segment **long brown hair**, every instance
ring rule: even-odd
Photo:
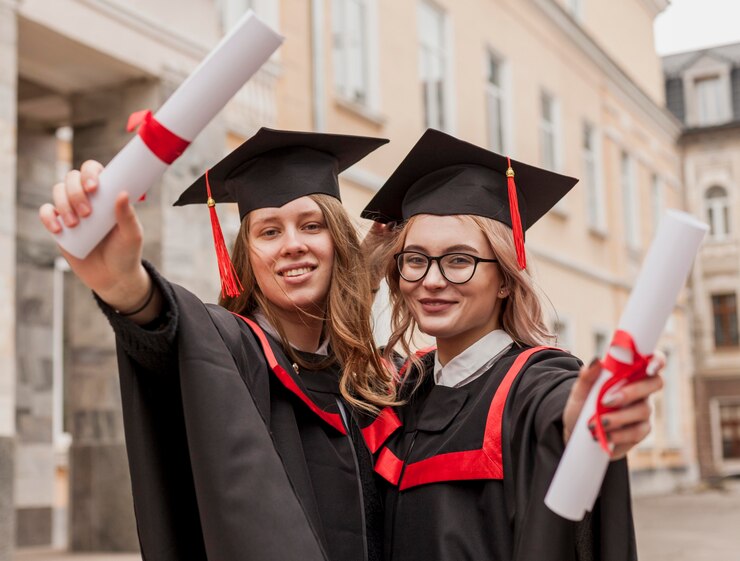
[[[388,405],[394,405],[391,372],[385,368],[381,357],[374,344],[370,320],[372,301],[370,281],[356,231],[340,201],[328,195],[314,194],[309,196],[321,209],[334,244],[334,262],[324,317],[323,335],[328,338],[332,352],[324,361],[307,363],[291,347],[272,303],[266,298],[256,281],[249,257],[249,215],[244,217],[232,251],[232,260],[244,289],[238,297],[233,298],[222,295],[219,303],[228,310],[247,315],[259,308],[279,333],[284,350],[293,361],[307,369],[321,369],[338,362],[341,366],[340,390],[343,396],[353,407],[373,413]]]
[[[498,261],[498,266],[503,279],[503,284],[508,290],[508,295],[503,301],[501,309],[501,326],[518,345],[535,346],[548,343],[553,337],[545,323],[541,304],[530,275],[528,271],[519,269],[511,228],[498,221],[474,215],[459,215],[459,218],[478,227],[486,238]],[[403,250],[409,227],[414,224],[416,215],[404,223],[386,249],[385,261],[388,265],[385,272],[390,291],[392,330],[385,353],[389,359],[395,348],[399,346],[403,356],[408,356],[418,369],[420,363],[411,350],[413,345],[413,335],[418,327],[400,291],[400,276],[393,255]]]

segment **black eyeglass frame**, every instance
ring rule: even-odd
[[[447,282],[458,285],[464,284],[470,281],[476,273],[478,263],[498,263],[498,258],[490,259],[482,258],[462,252],[452,252],[436,256],[430,256],[418,251],[402,251],[397,253],[393,256],[395,260],[399,274],[405,281],[414,283],[422,281],[428,273],[431,267],[432,262],[436,261],[440,272]],[[461,255],[470,258],[474,261],[473,269],[468,279],[461,282],[450,280],[447,276],[442,265],[442,259],[451,255]],[[401,271],[402,267],[400,259],[404,254],[414,254],[422,256],[427,259],[427,265],[423,274],[417,280],[410,280],[405,277]]]

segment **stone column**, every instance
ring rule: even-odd
[[[55,469],[52,423],[53,361],[52,326],[54,258],[58,255],[56,246],[38,219],[38,206],[50,200],[51,186],[56,180],[57,140],[53,129],[19,119],[18,127],[17,174],[17,186],[16,307],[18,311],[16,322],[17,374],[16,389],[16,430],[17,436],[15,486],[16,528],[16,544],[18,548],[30,546],[49,546],[52,541],[52,524],[54,497]]]
[[[0,308],[0,561],[10,561],[14,544],[14,527],[13,478],[15,458],[15,389],[16,369],[15,324],[16,316],[15,299],[16,251],[15,245],[16,225],[16,172],[17,68],[17,17],[14,0],[0,0],[0,300],[3,304]]]
[[[65,360],[68,427],[73,436],[70,457],[70,548],[77,551],[133,551],[139,549],[133,514],[128,466],[125,449],[118,378],[113,333],[89,292],[72,274],[65,287],[65,327],[66,337]],[[125,129],[127,116],[133,111],[148,107],[155,108],[160,105],[160,88],[156,82],[136,82],[115,88],[77,95],[72,99],[73,143],[73,161],[76,169],[88,158],[107,163],[131,137]],[[158,189],[153,189],[146,201],[138,206],[138,213],[145,230],[145,257],[156,264],[160,263],[160,198]]]

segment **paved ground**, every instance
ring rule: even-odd
[[[74,554],[54,552],[46,550],[38,550],[36,551],[25,551],[20,553],[16,553],[15,561],[141,561],[140,555],[136,554],[112,554],[108,553]]]
[[[634,506],[640,561],[740,561],[740,481],[727,483],[725,490],[704,489],[664,496],[635,499]],[[15,561],[140,561],[140,556],[129,554],[69,554],[44,551],[26,551],[16,555]]]
[[[658,497],[635,499],[634,512],[640,561],[740,561],[740,482],[734,481],[726,484],[725,490],[702,490]]]

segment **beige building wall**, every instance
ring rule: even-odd
[[[428,4],[444,15],[446,81],[446,131],[484,147],[489,141],[486,105],[489,53],[493,53],[503,64],[507,153],[516,158],[536,164],[543,163],[540,142],[541,96],[544,91],[556,100],[558,148],[555,169],[567,174],[584,177],[583,128],[586,121],[593,127],[603,211],[603,222],[595,228],[587,221],[588,187],[584,179],[558,208],[528,232],[527,245],[536,279],[552,303],[553,313],[566,327],[560,342],[588,361],[596,354],[596,336],[609,337],[617,322],[656,227],[657,216],[666,208],[683,208],[681,165],[675,141],[680,132],[679,123],[662,108],[663,90],[660,61],[653,49],[652,19],[664,6],[664,2],[588,2],[580,20],[571,16],[569,2],[552,0],[464,2],[438,0]],[[366,0],[368,80],[366,100],[349,100],[336,86],[336,61],[332,18],[335,0],[315,1],[312,12],[293,0],[281,1],[281,19],[295,45],[309,45],[317,20],[324,31],[313,54],[287,44],[282,51],[287,87],[278,87],[278,105],[281,125],[302,127],[309,109],[323,130],[383,136],[392,141],[344,174],[343,191],[344,202],[355,216],[426,128],[420,76],[419,1]],[[631,455],[637,488],[668,488],[695,476],[691,380],[692,372],[685,294],[678,303],[660,346],[671,355],[670,395],[655,398],[655,429],[649,441]],[[635,203],[629,213],[637,225],[633,243],[627,241],[622,163],[623,152],[631,162]],[[300,77],[287,75],[287,69],[300,68]],[[295,123],[286,118],[299,112],[303,111]]]
[[[589,34],[644,90],[656,103],[663,105],[664,92],[660,62],[654,55],[654,42],[653,19],[668,6],[670,0],[621,0],[617,2],[610,0],[556,0],[566,12],[586,30]],[[650,52],[652,56],[644,56]],[[542,0],[543,5],[548,0]]]

